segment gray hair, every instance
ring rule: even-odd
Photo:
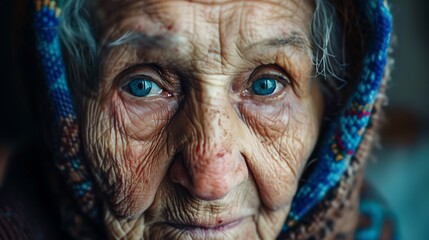
[[[95,31],[92,27],[95,22],[89,12],[90,6],[87,0],[69,0],[64,3],[61,23],[59,28],[59,32],[66,61],[69,84],[80,93],[91,93],[96,89],[98,82],[98,49]],[[314,0],[315,9],[311,23],[312,59],[314,67],[315,77],[323,79],[323,84],[330,94],[337,94],[332,92],[332,88],[337,89],[345,85],[344,76],[344,61],[345,63],[344,39],[341,34],[335,7],[327,0]]]
[[[96,89],[98,81],[98,49],[94,28],[92,28],[92,23],[94,22],[89,12],[88,0],[69,0],[64,3],[62,10],[60,25],[58,30],[63,49],[64,58],[66,65],[69,85],[72,86],[72,90],[87,94],[91,93]]]
[[[345,60],[345,39],[342,35],[339,22],[338,23],[337,11],[334,5],[332,5],[328,0],[315,0],[315,9],[311,24],[311,36],[313,47],[313,64],[316,76],[317,77],[321,77],[327,80],[331,80],[335,79],[340,81],[344,81],[343,76]]]

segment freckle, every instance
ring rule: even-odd
[[[172,30],[173,27],[174,26],[171,25],[167,26],[168,31],[169,30]]]

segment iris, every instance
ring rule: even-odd
[[[145,79],[134,79],[127,84],[128,89],[130,94],[137,97],[143,97],[147,96],[150,92],[152,88],[152,82]]]
[[[251,87],[253,92],[258,95],[264,95],[264,96],[268,95],[273,94],[276,89],[277,85],[277,81],[273,79],[263,78],[262,78],[253,82],[252,86]]]
[[[127,83],[123,88],[126,91],[132,95],[136,97],[147,97],[160,95],[163,91],[157,84],[152,81],[145,78],[143,78],[139,77],[132,80]]]

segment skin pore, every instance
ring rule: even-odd
[[[313,7],[310,1],[293,0],[273,1],[205,1],[103,0],[95,12],[101,32],[99,87],[95,97],[83,97],[84,121],[84,140],[90,164],[105,197],[105,222],[109,238],[116,239],[273,239],[277,236],[286,217],[300,177],[317,140],[323,112],[323,103],[319,84],[313,73],[309,33]],[[274,84],[272,92],[261,91]]]

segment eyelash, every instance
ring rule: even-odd
[[[263,73],[265,74],[256,75],[251,77],[248,81],[248,85],[249,85],[256,80],[263,78],[274,79],[278,81],[286,86],[291,84],[291,80],[290,82],[289,78],[285,77],[280,74],[271,74]]]

